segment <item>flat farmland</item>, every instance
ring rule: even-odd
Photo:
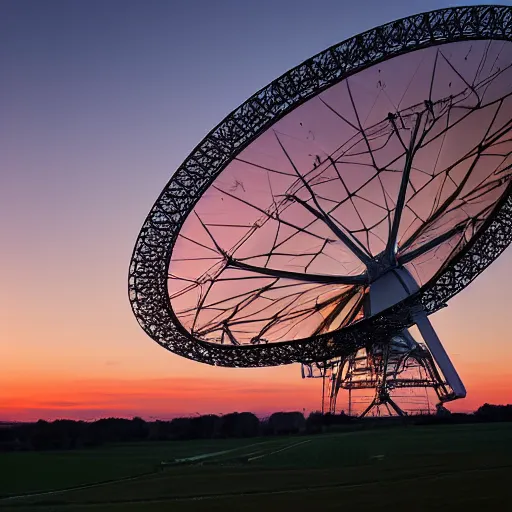
[[[51,511],[129,512],[239,510],[244,512],[282,510],[286,506],[298,510],[339,510],[347,507],[371,510],[393,507],[398,510],[511,510],[510,483],[512,476],[512,423],[391,428],[306,436],[154,443],[121,444],[94,449],[60,452],[0,453],[0,510],[8,512]]]

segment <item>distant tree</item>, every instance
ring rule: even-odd
[[[444,405],[440,404],[439,403],[436,407],[436,416],[441,417],[447,417],[451,415],[451,413]]]
[[[190,427],[192,432],[193,438],[210,439],[219,436],[220,424],[220,420],[219,416],[213,415],[204,415],[192,418]]]
[[[269,419],[269,426],[274,435],[295,434],[304,431],[306,427],[306,421],[303,414],[299,412],[278,412],[271,415]]]
[[[79,448],[85,445],[87,427],[85,423],[81,421],[63,420],[57,420],[48,426],[52,435],[54,446],[60,449],[68,449]]]
[[[323,416],[322,412],[313,412],[309,414],[309,415],[306,421],[306,429],[308,433],[318,433],[322,432],[324,427]]]
[[[144,420],[139,417],[134,417],[131,421],[130,432],[132,440],[144,440],[148,439],[149,433],[149,426]]]
[[[259,435],[259,419],[252,413],[244,412],[242,413],[231,413],[221,417],[220,434],[223,437],[253,437]]]
[[[512,421],[512,404],[506,405],[494,405],[486,403],[482,406],[475,412],[475,416],[481,421],[488,421],[492,422],[497,421]]]
[[[140,418],[135,418],[132,420],[117,418],[107,418],[96,421],[90,424],[88,431],[90,437],[93,443],[96,444],[107,442],[120,442],[135,441],[147,439],[149,433],[149,429],[146,422]]]
[[[192,437],[191,418],[174,418],[170,423],[171,438],[181,440],[190,439],[194,438]]]
[[[172,433],[171,422],[167,421],[162,421],[158,420],[148,424],[148,439],[152,440],[156,440],[160,441],[172,439]]]
[[[50,449],[54,449],[58,448],[53,442],[53,438],[49,422],[42,420],[38,420],[34,426],[31,433],[30,438],[30,443],[33,449],[38,450]]]
[[[359,418],[347,415],[343,410],[339,414],[327,413],[323,414],[318,411],[310,413],[306,421],[306,430],[311,433],[318,433],[325,430],[326,428],[338,425],[344,425],[358,422]]]
[[[149,423],[137,416],[131,420],[118,418],[106,418],[90,423],[81,421],[61,420],[50,422],[42,420],[29,424],[0,424],[0,451],[13,450],[44,450],[67,449],[94,446],[104,443],[129,441],[187,439],[209,439],[217,437],[250,437],[260,435],[273,435],[297,433],[305,430],[310,433],[322,432],[326,427],[353,422],[366,428],[371,428],[370,424],[342,413],[337,415],[312,412],[305,421],[303,414],[299,412],[280,412],[272,414],[268,420],[261,423],[255,415],[249,412],[227,414],[221,417],[214,415],[205,415],[192,418],[176,418],[171,421],[157,421]],[[500,405],[484,404],[473,414],[451,413],[442,406],[436,415],[422,415],[405,417],[399,422],[386,422],[387,425],[399,424],[420,425],[452,424],[478,422],[508,421],[512,422],[512,405]],[[375,421],[372,425],[383,425],[383,422]]]

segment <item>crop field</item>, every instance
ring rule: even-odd
[[[3,512],[54,511],[100,512],[215,511],[270,512],[274,510],[294,511],[359,509],[372,510],[393,508],[399,510],[512,510],[511,486],[512,476],[512,424],[495,424],[405,427],[304,436],[155,443],[120,444],[94,449],[72,451],[7,453],[0,454],[0,508]]]

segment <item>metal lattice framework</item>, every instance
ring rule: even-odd
[[[293,69],[257,93],[220,123],[197,147],[173,176],[158,199],[145,222],[137,241],[130,266],[129,291],[133,311],[143,329],[156,341],[167,349],[184,357],[214,365],[244,367],[277,365],[298,362],[324,361],[353,352],[376,338],[388,338],[412,324],[411,312],[421,307],[429,314],[436,311],[480,274],[512,242],[512,197],[510,184],[493,211],[467,245],[417,293],[400,303],[376,315],[330,333],[287,342],[242,346],[213,344],[193,336],[183,328],[171,306],[168,288],[168,275],[172,252],[184,222],[202,195],[229,163],[236,156],[262,133],[285,115],[321,92],[352,75],[378,63],[412,51],[453,42],[476,40],[495,40],[512,41],[512,8],[501,6],[477,6],[442,10],[410,17],[373,29],[326,50]]]
[[[454,398],[452,390],[442,377],[427,347],[414,341],[410,335],[404,334],[384,343],[375,343],[350,355],[346,358],[338,358],[325,363],[316,363],[302,367],[304,378],[323,378],[323,391],[322,410],[336,414],[337,399],[340,389],[349,390],[348,403],[349,416],[353,412],[352,391],[361,390],[373,390],[375,394],[371,397],[358,397],[359,405],[363,404],[362,417],[375,407],[384,406],[392,416],[391,410],[400,416],[404,414],[401,404],[402,398],[410,399],[413,395],[398,396],[398,404],[394,399],[397,391],[405,389],[433,388],[440,402],[447,402]],[[427,393],[425,397],[419,397],[421,402],[428,402],[429,398]]]

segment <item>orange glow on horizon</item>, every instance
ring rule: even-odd
[[[254,382],[215,380],[192,378],[172,378],[168,379],[126,380],[108,379],[86,380],[70,382],[49,381],[41,384],[16,385],[16,392],[1,398],[0,419],[27,421],[45,419],[71,418],[76,419],[97,419],[101,417],[111,416],[155,418],[163,419],[182,415],[203,414],[223,414],[236,411],[251,411],[260,414],[270,413],[278,410],[300,410],[313,407],[319,402],[319,386],[304,381],[287,385],[280,384],[278,389],[273,390]]]
[[[146,419],[168,419],[173,417],[201,414],[225,414],[231,412],[250,411],[262,416],[281,410],[295,410],[309,412],[320,409],[321,381],[317,379],[301,380],[297,374],[297,380],[286,383],[279,383],[274,389],[252,381],[196,378],[164,378],[133,380],[111,379],[78,380],[65,382],[57,379],[38,383],[18,383],[11,393],[1,392],[0,420],[25,421],[64,419],[75,419],[92,420],[110,416],[127,417],[140,416]],[[512,376],[498,377],[494,379],[475,375],[467,379],[468,398],[447,404],[452,411],[471,412],[486,402],[499,404],[512,403]],[[340,396],[339,404],[344,399]]]

